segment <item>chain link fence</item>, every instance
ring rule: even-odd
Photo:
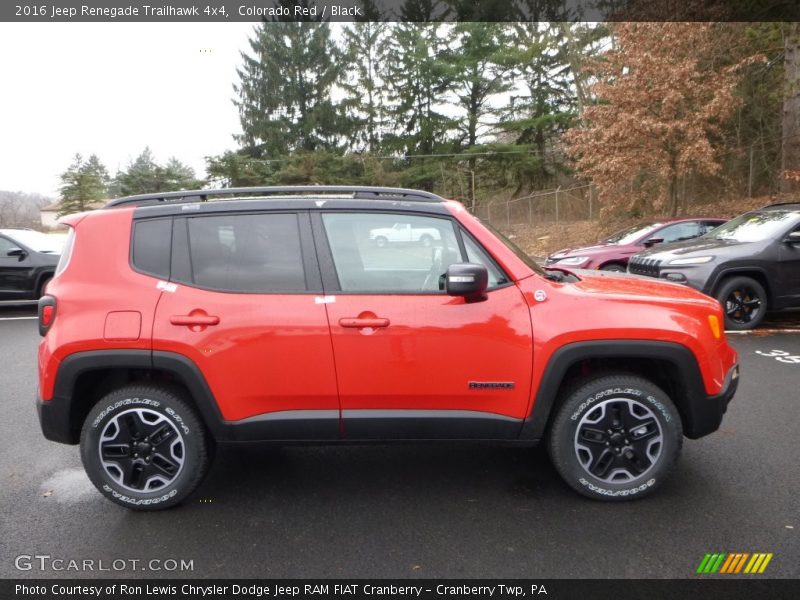
[[[473,211],[477,217],[499,228],[509,228],[513,225],[525,224],[530,226],[584,220],[591,220],[599,218],[599,207],[596,189],[590,184],[573,187],[539,191],[532,194],[507,201],[478,204]]]

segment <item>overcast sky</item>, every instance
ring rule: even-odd
[[[249,49],[248,42],[254,23],[163,24],[133,23],[0,23],[0,189],[58,196],[59,175],[68,167],[75,153],[98,155],[112,176],[149,145],[158,162],[173,156],[193,167],[199,176],[204,176],[204,157],[235,148],[232,134],[240,131],[237,111],[231,100],[241,51]]]

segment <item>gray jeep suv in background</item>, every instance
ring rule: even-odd
[[[770,205],[742,215],[696,239],[657,247],[632,257],[627,270],[633,274],[655,277],[690,286],[718,299],[724,308],[726,330],[750,330],[760,323],[767,311],[800,307],[800,202]]]

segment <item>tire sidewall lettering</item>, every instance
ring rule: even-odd
[[[146,398],[131,397],[116,401],[104,409],[92,422],[92,428],[96,429],[109,415],[120,409],[128,407],[146,407],[158,409],[162,407],[162,402],[157,400]],[[182,431],[185,436],[189,436],[191,432],[184,419],[172,408],[168,406],[164,406],[162,412],[170,417],[178,426]]]
[[[597,402],[611,396],[648,402],[653,407],[659,412],[667,423],[672,422],[672,417],[669,413],[666,408],[657,398],[638,389],[634,388],[630,388],[615,387],[603,390],[591,396],[579,405],[571,415],[570,420],[575,422]]]
[[[579,478],[579,483],[593,492],[602,495],[612,497],[620,497],[633,496],[645,491],[656,483],[656,478],[651,478],[647,481],[635,487],[626,489],[614,490],[603,488],[586,480],[583,476]]]
[[[115,499],[132,505],[139,506],[155,505],[167,501],[178,494],[178,489],[174,488],[167,493],[153,498],[133,498],[125,494],[119,492],[106,483],[102,485],[104,491],[114,497]]]
[[[158,408],[162,405],[160,401],[143,398],[134,397],[116,401],[107,407],[93,420],[92,425],[93,428],[97,428],[106,417],[117,410],[124,407],[138,406]]]

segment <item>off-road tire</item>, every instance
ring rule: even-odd
[[[208,471],[213,445],[200,419],[178,390],[165,386],[145,384],[127,386],[113,391],[105,396],[94,406],[85,419],[80,438],[81,458],[89,478],[101,493],[116,504],[135,510],[158,510],[172,507],[182,502],[197,488]]]
[[[678,411],[665,392],[648,380],[638,376],[625,374],[613,374],[598,377],[577,385],[566,392],[548,431],[547,447],[552,463],[566,483],[581,494],[593,499],[608,501],[618,501],[642,498],[654,492],[667,478],[679,456],[683,439],[682,425]],[[614,427],[614,419],[620,420],[620,428]]]

